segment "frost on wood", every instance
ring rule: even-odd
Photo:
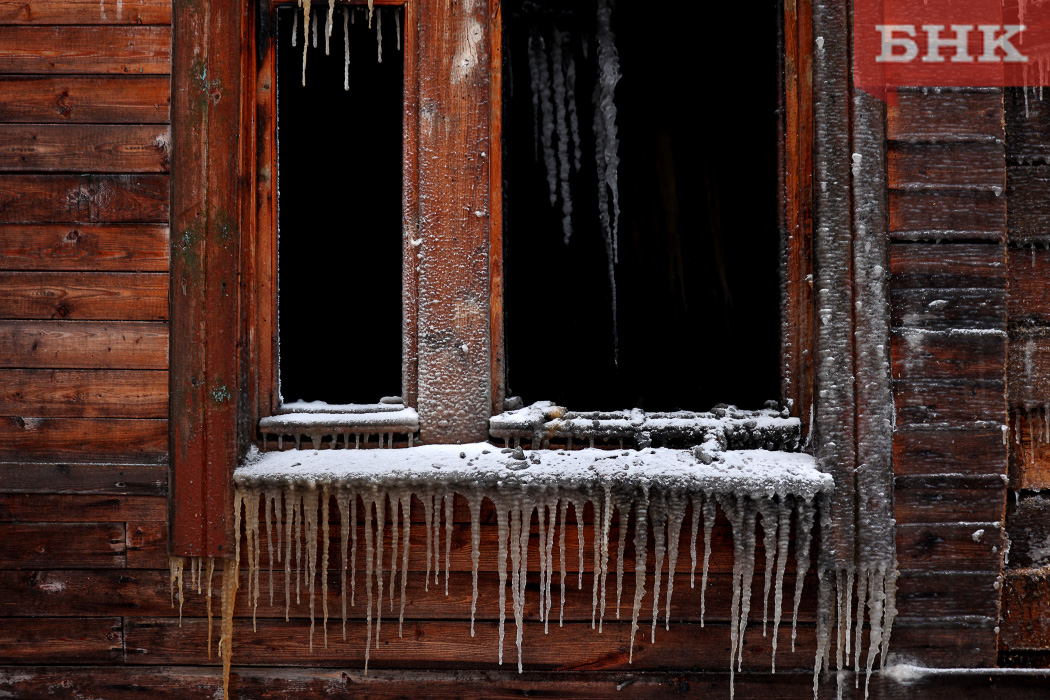
[[[490,501],[497,514],[500,582],[510,584],[510,605],[515,627],[513,646],[519,672],[526,662],[522,638],[526,606],[538,603],[545,631],[553,620],[553,585],[583,585],[582,565],[579,582],[566,579],[566,531],[575,528],[581,551],[593,549],[592,614],[598,634],[610,609],[606,605],[612,546],[616,548],[617,599],[621,594],[627,521],[635,523],[634,596],[630,604],[632,644],[650,590],[656,628],[661,608],[670,611],[674,562],[690,502],[696,530],[699,517],[704,521],[703,577],[706,582],[713,521],[718,508],[728,516],[735,545],[732,666],[739,666],[750,615],[757,515],[761,514],[763,528],[785,538],[793,523],[811,523],[823,509],[833,481],[816,470],[812,457],[803,453],[760,450],[724,450],[712,439],[703,458],[690,449],[648,448],[641,450],[545,450],[501,449],[488,443],[425,446],[395,450],[295,450],[252,454],[235,473],[236,558],[225,566],[220,650],[227,664],[231,653],[233,596],[242,547],[247,571],[246,590],[253,612],[260,596],[265,538],[270,582],[274,560],[284,564],[287,585],[295,575],[297,603],[308,606],[311,622],[310,643],[329,644],[326,595],[329,566],[342,566],[343,625],[348,578],[352,597],[356,575],[363,573],[367,608],[363,633],[368,651],[380,638],[385,585],[391,602],[400,598],[403,621],[409,548],[426,546],[427,584],[439,582],[440,569],[450,570],[452,499],[456,494],[466,500],[471,513],[472,623],[479,593],[477,585],[481,501]],[[787,557],[782,553],[766,569],[763,607],[773,591],[773,609],[782,610],[782,580]],[[328,511],[335,503],[341,552],[334,556],[329,550]],[[410,503],[414,499],[423,504],[426,533],[409,531]],[[538,561],[540,593],[536,601],[528,599],[529,560]],[[182,597],[184,560],[172,559],[172,585]],[[364,509],[364,553],[359,559],[356,528],[358,503]],[[655,537],[657,568],[649,572],[644,554],[648,538]],[[404,534],[385,551],[384,523],[389,512],[392,531]],[[797,550],[809,552],[809,527],[796,533]],[[499,645],[492,653],[502,661],[505,619],[501,613]],[[273,514],[285,513],[283,540],[278,516],[275,539]],[[801,583],[809,561],[801,559],[798,579]],[[535,522],[539,536],[536,546],[529,543]],[[507,609],[503,584],[496,594]],[[284,601],[286,618],[292,602],[290,593]],[[577,524],[566,522],[570,506]],[[318,616],[322,634],[313,633]],[[363,558],[364,572],[354,571]],[[621,524],[615,538],[612,523]],[[400,555],[401,577],[395,575]]]

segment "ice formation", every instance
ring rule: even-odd
[[[515,629],[514,642],[519,670],[523,668],[522,646],[528,561],[539,561],[539,617],[547,630],[553,610],[554,550],[557,546],[564,606],[567,529],[576,529],[581,559],[584,549],[593,551],[592,616],[600,633],[607,610],[605,601],[612,546],[616,548],[618,617],[628,523],[633,521],[635,590],[631,604],[631,653],[645,598],[652,591],[652,640],[662,607],[667,626],[673,592],[672,577],[688,505],[692,505],[692,531],[703,534],[702,585],[706,590],[712,527],[719,508],[731,523],[734,546],[731,670],[739,669],[752,605],[751,580],[755,569],[756,525],[761,523],[768,552],[762,608],[773,593],[773,634],[780,621],[789,532],[793,527],[798,569],[793,616],[797,616],[803,574],[809,567],[808,544],[814,520],[824,515],[833,479],[817,471],[811,455],[757,449],[725,450],[709,443],[706,451],[649,447],[639,450],[526,450],[477,445],[430,445],[403,449],[254,451],[235,473],[236,492],[234,505],[237,559],[224,563],[221,652],[226,667],[232,652],[232,606],[244,546],[245,586],[253,611],[258,600],[263,567],[261,525],[265,526],[271,580],[274,560],[285,565],[286,592],[291,590],[291,569],[309,609],[312,645],[316,617],[320,617],[321,643],[328,644],[327,584],[330,568],[341,568],[344,629],[348,577],[352,599],[357,565],[357,504],[364,511],[365,641],[368,650],[381,633],[381,610],[385,601],[392,611],[398,585],[403,621],[409,550],[413,543],[409,516],[412,499],[423,503],[426,534],[417,533],[415,545],[425,543],[428,563],[425,579],[436,584],[444,560],[446,594],[450,561],[453,496],[464,498],[470,511],[472,579],[471,618],[477,606],[481,503],[486,499],[496,509],[500,612],[498,657],[502,664],[507,582]],[[328,512],[333,500],[338,513],[341,549],[337,564],[328,550]],[[172,588],[182,598],[184,560],[172,559]],[[395,533],[401,516],[404,532],[384,551],[386,512]],[[644,557],[650,535],[655,541],[657,570],[649,572]],[[832,604],[822,578],[820,615],[829,615]],[[191,562],[191,585],[200,581],[201,562]],[[584,586],[581,563],[570,585]],[[873,646],[881,644],[883,630],[872,627]],[[888,608],[886,595],[868,599]],[[818,656],[827,653],[827,639],[822,636]],[[290,592],[284,601],[286,618],[291,606]],[[384,579],[389,582],[389,602],[384,599]],[[321,611],[315,605],[315,589],[321,594]],[[577,523],[566,522],[570,505]]]
[[[298,6],[303,9],[302,86],[306,87],[307,48],[318,46],[318,25],[317,16],[312,13],[312,0],[298,0]],[[350,62],[349,25],[354,23],[354,8],[343,6],[342,11],[342,25],[344,37],[344,90],[349,91],[349,66]],[[371,27],[374,13],[376,20],[377,62],[382,64],[382,11],[374,9],[372,0],[369,0],[367,9],[368,26]],[[325,56],[330,54],[330,41],[334,27],[335,0],[328,0],[327,10],[323,31]],[[392,9],[395,26],[397,49],[401,51],[401,37],[400,8]],[[291,47],[297,47],[298,36],[299,13],[293,13],[293,23],[291,37]]]

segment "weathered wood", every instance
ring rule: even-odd
[[[891,647],[894,653],[920,665],[935,668],[993,668],[997,661],[996,628],[998,621],[995,617],[977,621],[929,621],[914,626],[903,620],[894,625]]]
[[[123,568],[125,564],[125,528],[123,522],[93,523],[0,523],[0,540],[4,543],[0,550],[0,569],[58,568],[80,569]],[[3,625],[6,629],[12,625]]]
[[[929,289],[892,289],[890,293],[891,317],[892,325],[932,330],[977,329],[1005,329],[1007,311],[1006,290],[1002,288],[953,288],[941,287]]]
[[[921,243],[898,243],[889,246],[891,276],[893,291],[908,289],[939,288],[979,288],[1002,289],[1006,286],[1005,275],[1006,263],[1002,246],[997,244],[980,244],[954,243],[950,245]]]
[[[9,663],[102,663],[118,663],[124,661],[122,626],[120,618],[104,617],[100,618],[23,618],[11,621],[0,627],[0,657]]]
[[[1045,614],[1050,604],[1050,570],[1041,567],[1011,570],[1004,573],[1002,593],[1002,618],[999,642],[1003,650],[1031,650],[1044,651],[1050,647],[1050,618]]]
[[[98,2],[91,0],[0,0],[0,24],[78,24],[82,25],[103,24],[128,24],[132,25],[171,24],[171,3],[163,0],[105,0]]]
[[[993,330],[986,333],[976,332],[945,333],[929,332],[924,329],[895,329],[891,338],[894,378],[921,381],[1004,380],[1005,370],[1006,336]]]
[[[112,522],[132,520],[167,522],[167,500],[161,497],[139,496],[117,496],[54,494],[0,494],[0,522]]]
[[[1009,439],[1010,455],[1010,487],[1016,489],[1050,489],[1050,441],[1046,437],[1046,413],[1042,410],[1027,411],[1021,408],[1012,408],[1009,422],[1011,431]]]
[[[894,396],[897,427],[941,426],[954,428],[969,424],[991,421],[1006,423],[1006,390],[1003,380],[976,380],[955,382],[923,382],[899,381],[894,383]]]
[[[179,617],[177,587],[173,606],[169,570],[100,570],[64,570],[0,571],[0,585],[6,593],[0,600],[0,617],[121,615],[132,617]],[[424,590],[424,571],[410,572],[406,594],[405,620],[437,620],[466,619],[470,615],[472,592],[470,572],[452,573],[447,597],[442,585]],[[732,574],[715,574],[709,579],[706,601],[705,623],[728,622],[732,595]],[[675,623],[700,621],[700,587],[690,588],[688,574],[676,576],[670,619]],[[285,595],[283,563],[274,571],[274,604],[270,606],[268,576],[265,567],[261,575],[261,595],[254,613],[257,619],[285,619]],[[498,574],[479,571],[476,620],[498,620]],[[582,590],[573,585],[567,587],[564,620],[590,622],[592,613],[592,590],[588,584]],[[341,615],[340,570],[331,569],[328,580],[329,634],[341,638]],[[188,566],[184,571],[184,618],[206,616],[205,580],[199,593],[191,582]],[[357,595],[352,605],[347,591],[347,625],[357,630],[364,621],[367,603],[363,572],[357,572]],[[243,571],[235,613],[239,625],[253,615],[252,597],[247,594],[248,574]],[[815,580],[807,583],[798,620],[811,624],[815,617]],[[528,582],[524,618],[532,623],[538,623],[538,579]],[[295,602],[295,581],[292,573],[290,618],[309,619],[308,595]],[[752,583],[753,599],[751,622],[761,624],[762,574],[758,574]],[[633,576],[625,576],[621,617],[630,619],[634,590]],[[615,578],[611,578],[604,621],[616,623]],[[388,596],[384,593],[383,624],[396,624],[401,589],[397,588],[392,622]],[[651,580],[639,618],[652,624]],[[560,616],[558,580],[555,575],[553,592],[554,616]],[[660,626],[664,624],[666,585],[661,589]],[[221,569],[213,576],[213,596],[218,597]],[[795,578],[785,576],[785,591],[794,591]],[[513,619],[510,591],[507,593],[507,614]],[[321,610],[320,590],[316,590],[315,608]],[[791,625],[790,605],[784,620]],[[930,604],[937,605],[936,595],[929,595]],[[213,597],[213,615],[219,601]]]
[[[48,370],[22,370],[0,369],[0,415],[50,417],[168,418],[168,374],[163,371]]]
[[[159,463],[166,460],[168,447],[167,420],[157,419],[117,419],[6,417],[0,419],[0,460],[13,461],[17,460],[54,462],[58,461]]]
[[[1002,518],[1007,485],[998,475],[976,476],[940,476],[912,475],[895,477],[895,517],[899,524],[935,523],[958,521],[974,521],[993,522]]]
[[[1001,242],[1005,237],[1006,198],[990,192],[968,191],[934,192],[890,190],[890,238],[902,240],[926,240],[933,241],[948,240]]]
[[[253,418],[275,414],[280,402],[278,387],[277,278],[277,219],[276,46],[270,36],[260,43],[263,25],[271,27],[276,18],[272,5],[267,4],[255,21],[261,30],[257,36],[256,50],[262,55],[257,65],[255,105],[256,125],[256,181],[255,202],[257,210],[254,231],[256,241],[252,268],[254,283],[255,346],[254,351],[257,400]],[[415,142],[408,130],[413,103],[410,97],[411,81],[406,80],[404,97],[403,144],[403,198],[408,197],[410,183],[415,180],[415,170],[408,164]],[[403,320],[402,327],[402,340],[405,344],[413,334],[413,319],[409,317],[407,303],[415,298],[414,290],[410,295],[405,282],[414,267],[402,263]],[[414,41],[414,31],[410,29],[411,3],[405,7],[404,58],[403,70],[406,76],[410,73],[410,60],[414,53],[408,44]],[[407,216],[411,209],[406,203],[403,207],[403,231],[410,231]],[[407,357],[403,360],[402,383],[412,374],[408,368]],[[414,395],[410,396],[403,386],[402,394],[408,405],[414,405]]]
[[[77,222],[124,223],[166,223],[168,218],[169,198],[169,177],[161,174],[121,175],[80,175],[54,174],[46,175],[4,174],[0,177],[0,223],[54,223]]]
[[[94,224],[63,225],[47,224],[39,225],[0,225],[0,270],[73,270],[167,272],[169,257],[168,226],[153,224],[115,226]]]
[[[41,464],[6,462],[0,464],[0,493],[66,494],[144,495],[167,496],[167,465],[59,464]]]
[[[166,323],[151,322],[13,321],[0,320],[0,367],[25,368],[168,369],[168,328]]]
[[[1040,408],[1050,403],[1050,338],[1041,335],[1011,338],[1008,351],[1007,373],[1009,393],[1009,403],[1012,408]]]
[[[1045,567],[1050,574],[1050,553],[1045,545],[1050,538],[1050,500],[1039,493],[1011,501],[1006,514],[1006,528],[1011,544],[1009,563],[1011,568]]]
[[[1006,198],[1009,203],[1007,210],[1007,232],[1009,241],[1016,245],[1043,244],[1050,240],[1050,166],[1043,165],[1029,166],[1012,165],[1007,170],[1007,183]]]
[[[165,320],[168,315],[168,274],[158,273],[59,272],[0,272],[0,318],[22,319],[115,320]]]
[[[898,430],[894,436],[894,470],[897,475],[956,474],[975,475],[996,475],[1005,474],[1007,465],[1002,431],[993,427],[979,430],[930,430],[918,429]]]
[[[97,27],[71,26],[0,26],[0,73],[29,74],[63,73],[76,74],[169,74],[171,65],[171,28],[166,26],[119,26]]]
[[[0,170],[11,172],[25,171],[40,172],[105,172],[126,173],[168,172],[170,138],[167,127],[162,125],[99,125],[95,124],[57,125],[20,125],[0,124]]]
[[[120,77],[100,76],[15,76],[7,75],[0,83],[0,123],[93,123],[165,124],[169,122],[170,93],[170,81],[167,77],[139,76]],[[47,2],[40,5],[50,7],[60,5],[54,2]],[[167,9],[171,3],[158,3]],[[97,12],[97,3],[90,3]]]
[[[1004,147],[1001,143],[954,145],[950,146],[919,144],[891,143],[888,152],[888,184],[891,189],[910,191],[920,190],[955,190],[984,191],[1001,194],[1005,188],[1004,165]]]
[[[988,523],[975,524],[969,523],[944,523],[940,524],[902,524],[897,527],[897,551],[901,571],[992,571],[998,573],[1001,567],[1003,539],[1002,531]],[[980,530],[984,530],[983,534],[974,536]]]
[[[1030,163],[1034,161],[1044,161],[1050,157],[1050,106],[1042,99],[1033,99],[1030,91],[1026,98],[1025,91],[1019,88],[1012,88],[1005,91],[1004,99],[1006,108],[1005,119],[1007,138],[1007,157],[1014,163]]]
[[[1050,276],[1050,250],[1033,246],[1025,249],[1010,248],[1007,253],[1007,273],[1009,281],[1009,293],[1007,301],[1008,313],[1011,325],[1050,325],[1050,284],[1046,284]],[[1046,232],[1050,236],[1050,228]]]
[[[928,621],[962,616],[994,618],[998,617],[999,595],[995,586],[997,579],[997,572],[942,572],[926,573],[910,571],[904,573],[897,581],[897,599],[898,614],[905,619],[916,620],[924,619]]]
[[[622,670],[721,669],[726,665],[729,628],[725,625],[672,624],[670,631],[657,630],[658,644],[651,644],[648,634],[638,633],[634,641],[633,664],[628,665],[630,620],[606,624],[602,634],[590,629],[590,621],[550,627],[547,636],[539,623],[524,625],[523,664],[533,670]],[[382,626],[378,649],[372,648],[369,668],[473,668],[497,668],[497,626],[495,622],[478,622],[471,638],[469,621],[405,621],[403,638],[397,635],[396,623]],[[237,666],[265,664],[298,665],[308,658],[311,665],[362,668],[365,632],[361,623],[348,630],[348,640],[330,633],[329,648],[324,648],[320,630],[315,631],[313,651],[309,651],[309,621],[258,620],[258,632],[252,632],[250,623],[237,625],[234,632]],[[182,627],[170,618],[130,618],[125,625],[128,664],[208,664],[206,648],[207,621],[183,618]],[[815,631],[810,626],[799,626],[795,653],[791,652],[791,627],[780,626],[778,663],[787,668],[803,666],[811,662]],[[742,662],[744,669],[760,671],[770,668],[770,637],[763,638],[759,628],[748,631]],[[504,664],[517,659],[511,630],[504,648]]]
[[[888,105],[888,138],[892,140],[913,143],[1002,142],[1005,137],[1002,119],[1003,105],[1003,96],[1001,92],[926,92],[902,90],[897,93],[897,102]]]

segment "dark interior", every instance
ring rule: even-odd
[[[318,2],[313,9],[318,21],[318,47],[309,48],[305,89],[302,85],[302,11],[288,7],[277,10],[277,57],[279,280],[280,391],[285,401],[322,400],[330,403],[369,402],[401,392],[401,216],[403,60],[397,45],[393,8],[382,8],[383,62],[378,64],[375,19],[370,30],[364,8],[354,7],[354,23],[350,25],[350,62],[349,91],[344,91],[344,38],[341,8],[336,9],[329,56],[325,56],[323,27],[327,8]],[[299,15],[297,47],[291,45],[293,12]]]
[[[644,9],[620,2],[611,16],[623,75],[617,88],[621,213],[617,283],[618,354],[616,348],[607,258],[598,216],[592,96],[596,70],[595,0],[504,1],[504,128],[506,323],[509,390],[527,401],[549,399],[579,409],[640,407],[648,410],[705,409],[720,401],[753,408],[778,397],[779,289],[777,202],[777,2],[768,2],[747,8],[755,24],[749,37],[740,30],[740,5],[684,2]],[[542,154],[536,158],[528,50],[530,29],[551,42],[554,27],[568,31],[577,71],[576,92],[583,157],[582,168],[571,176],[574,232],[567,246],[563,241],[561,204],[551,207]]]

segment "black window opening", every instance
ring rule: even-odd
[[[607,255],[598,213],[592,95],[597,67],[595,0],[508,0],[504,4],[504,116],[505,292],[508,393],[521,395],[526,403],[546,398],[576,409],[637,407],[649,410],[704,409],[722,401],[753,409],[779,396],[780,280],[778,242],[777,141],[778,2],[754,9],[750,37],[741,31],[738,6],[683,2],[641,12],[619,2],[611,17],[622,76],[615,91],[619,145],[618,184],[621,210],[615,271],[618,349],[616,353]],[[579,170],[571,168],[572,236],[564,244],[562,200],[551,206],[542,145],[536,146],[529,42],[543,37],[549,73],[553,74],[554,29],[568,33],[561,62],[564,69],[570,52],[575,64],[575,96],[582,156]]]
[[[348,7],[349,53],[348,90],[344,90],[344,7],[336,6],[328,56],[325,52],[324,32],[327,7],[318,2],[312,12],[317,31],[317,47],[307,48],[306,83],[303,87],[303,10],[290,6],[277,9],[276,49],[277,76],[278,292],[279,377],[282,401],[369,402],[401,392],[402,304],[401,300],[403,55],[399,48],[400,7],[377,7],[370,28],[364,6]],[[377,28],[382,30],[382,63],[378,60]],[[292,46],[293,24],[298,36]]]

